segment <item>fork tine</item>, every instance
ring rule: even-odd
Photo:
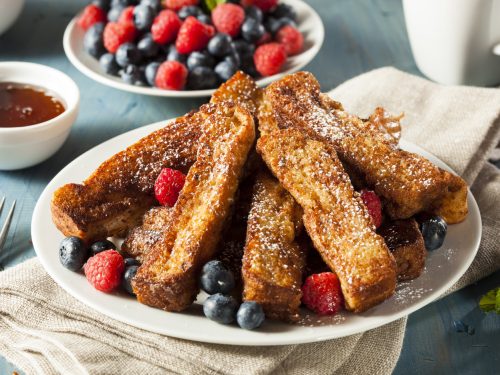
[[[5,242],[12,219],[14,210],[15,209],[16,201],[14,201],[9,211],[5,222],[0,232],[0,251],[1,251]],[[3,204],[3,199],[2,201],[2,206]]]
[[[5,197],[2,197],[1,201],[0,202],[0,214],[1,214],[3,206],[5,201]]]

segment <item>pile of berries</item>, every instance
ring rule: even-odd
[[[292,7],[274,0],[246,0],[222,2],[218,0],[214,9],[209,6],[215,2],[204,0],[95,0],[82,11],[77,24],[86,31],[83,43],[86,52],[98,59],[104,72],[111,75],[120,76],[124,82],[134,85],[149,86],[172,90],[189,89],[193,90],[214,88],[231,77],[236,71],[241,70],[255,78],[273,75],[281,71],[288,57],[303,52],[303,36],[297,28],[295,11]]]

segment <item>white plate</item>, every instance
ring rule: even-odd
[[[60,264],[58,256],[58,246],[63,236],[51,222],[50,203],[52,194],[58,187],[71,182],[81,183],[104,160],[166,123],[160,122],[125,133],[99,145],[77,158],[56,175],[41,194],[34,211],[32,222],[32,240],[37,254],[46,270],[58,284],[77,299],[104,314],[128,324],[151,331],[176,337],[198,341],[239,345],[279,345],[320,341],[359,333],[391,322],[429,304],[454,284],[470,265],[477,251],[481,235],[481,220],[478,207],[470,191],[468,196],[469,214],[465,222],[449,226],[446,240],[441,248],[429,253],[424,273],[418,279],[399,285],[394,296],[383,303],[362,314],[342,313],[336,316],[320,318],[314,314],[306,315],[300,324],[293,325],[267,320],[260,329],[253,331],[242,330],[235,325],[221,325],[204,318],[200,303],[195,303],[188,311],[181,313],[169,313],[140,304],[133,298],[120,293],[106,294],[95,290],[86,280],[83,274],[69,271]],[[449,169],[443,162],[413,144],[401,140],[401,148],[421,154],[442,168]],[[201,294],[199,300],[204,300]]]
[[[100,67],[98,61],[84,51],[83,44],[84,30],[77,25],[77,16],[68,25],[65,31],[63,41],[64,50],[71,63],[79,70],[90,78],[96,81],[114,88],[139,94],[169,97],[193,97],[210,96],[216,89],[200,90],[191,90],[179,91],[137,86],[126,84],[118,77],[104,73]],[[297,19],[298,29],[304,34],[304,50],[301,54],[288,58],[283,71],[275,75],[257,80],[258,86],[264,86],[288,74],[298,71],[310,62],[316,56],[322,45],[324,38],[324,27],[321,19],[314,9],[304,2],[300,0],[282,0],[282,2],[292,5],[297,13]]]

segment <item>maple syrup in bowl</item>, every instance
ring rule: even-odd
[[[77,116],[80,96],[78,88],[71,78],[57,70],[43,65],[23,62],[0,62],[0,170],[11,170],[25,168],[40,163],[54,154],[64,143]]]

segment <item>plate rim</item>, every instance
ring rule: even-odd
[[[53,188],[51,184],[59,175],[64,173],[92,153],[98,148],[114,141],[118,138],[129,136],[136,132],[139,138],[133,136],[130,141],[135,142],[142,137],[139,133],[155,131],[174,119],[170,119],[142,126],[118,135],[96,145],[73,160],[57,173],[48,183],[38,199],[33,214],[31,224],[31,236],[36,254],[46,271],[56,283],[60,287],[80,302],[105,315],[120,322],[154,333],[199,342],[230,345],[251,346],[265,346],[299,344],[324,341],[361,333],[386,325],[410,314],[435,301],[447,291],[451,286],[455,284],[471,265],[477,254],[482,236],[482,218],[475,198],[468,187],[468,194],[469,214],[473,211],[477,212],[477,220],[478,232],[471,252],[468,259],[457,271],[448,283],[434,290],[425,298],[403,309],[384,318],[382,323],[378,321],[363,325],[358,329],[343,329],[342,325],[335,325],[338,329],[338,334],[333,335],[329,334],[315,336],[314,338],[308,337],[302,339],[296,336],[290,339],[279,338],[279,333],[271,333],[262,337],[262,341],[241,342],[236,339],[216,336],[202,337],[191,331],[175,330],[154,330],[147,324],[133,320],[109,310],[88,298],[82,300],[78,294],[66,284],[57,272],[52,272],[52,268],[40,250],[40,245],[35,222],[38,218],[43,218],[42,205],[45,200],[51,198],[49,191]],[[447,164],[432,154],[411,142],[401,139],[402,148],[409,146],[415,149],[417,153],[427,158],[431,157],[440,161],[447,170],[455,173]],[[128,147],[131,143],[125,143],[122,148]]]
[[[150,87],[133,86],[123,82],[114,80],[103,74],[96,73],[78,58],[77,54],[71,46],[71,37],[77,24],[78,14],[70,20],[66,27],[63,36],[63,48],[66,56],[72,65],[79,71],[89,78],[99,83],[112,88],[127,92],[143,95],[161,97],[184,98],[207,97],[212,95],[216,89],[196,90],[167,90]],[[300,0],[280,0],[286,3],[299,3],[306,8],[311,15],[319,20],[316,26],[319,37],[308,52],[309,57],[298,65],[287,70],[274,75],[256,80],[256,84],[261,88],[287,75],[298,71],[314,60],[323,45],[325,37],[325,30],[323,22],[321,18],[314,8],[304,1]]]

